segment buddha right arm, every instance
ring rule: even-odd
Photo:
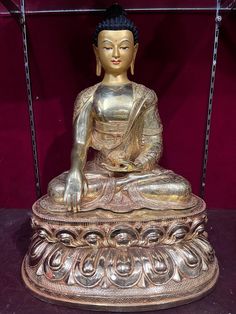
[[[87,104],[86,107],[81,110],[79,114],[75,119],[74,124],[74,142],[71,154],[71,167],[67,177],[65,190],[64,197],[64,201],[67,206],[69,211],[74,210],[72,211],[77,212],[80,208],[79,204],[82,196],[84,192],[84,187],[86,187],[86,182],[83,174],[83,170],[86,162],[87,156],[87,152],[90,142],[92,122],[91,104]]]

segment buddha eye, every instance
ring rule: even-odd
[[[113,48],[111,47],[103,47],[104,50],[111,50]]]
[[[128,47],[120,47],[120,49],[124,50],[128,50],[130,48]]]

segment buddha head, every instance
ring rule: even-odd
[[[134,66],[136,55],[138,48],[138,32],[136,27],[132,21],[127,18],[127,14],[121,6],[117,4],[114,4],[106,10],[106,14],[104,20],[97,25],[94,35],[93,42],[93,46],[96,58],[96,73],[99,77],[101,74],[101,67],[107,73],[118,75],[126,71],[130,68],[132,76],[134,73]]]

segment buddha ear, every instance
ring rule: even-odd
[[[96,75],[99,76],[101,75],[101,63],[99,57],[98,50],[97,46],[93,44],[93,49],[95,54],[96,60]]]
[[[138,42],[134,47],[134,52],[132,61],[130,66],[131,74],[134,75],[134,69],[135,61],[138,49],[138,45],[139,47]]]

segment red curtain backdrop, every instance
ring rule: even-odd
[[[236,127],[235,119],[236,113],[236,32],[236,10],[232,13],[223,15],[220,37],[219,50],[217,69],[215,91],[213,103],[214,107],[212,117],[212,125],[209,149],[208,170],[206,184],[206,200],[209,205],[214,208],[236,208],[236,194],[235,190],[236,184]]]
[[[156,90],[159,100],[159,110],[164,126],[164,152],[161,165],[182,175],[191,182],[194,193],[199,194],[200,190],[206,121],[215,24],[215,12],[181,13],[173,12],[137,13],[129,14],[140,30],[140,45],[135,68],[135,77],[130,79]],[[95,75],[95,63],[91,42],[92,34],[102,15],[87,13],[74,14],[38,14],[27,15],[27,24],[31,79],[40,175],[42,192],[46,193],[48,182],[55,176],[70,167],[70,152],[72,144],[72,116],[74,99],[79,91],[94,84],[99,80]],[[0,183],[0,207],[30,208],[36,198],[32,151],[24,68],[24,61],[21,30],[13,16],[0,16],[0,39],[1,43],[0,56],[1,73],[0,78],[0,115],[1,119],[0,136],[0,168],[1,172]],[[223,15],[220,39],[210,139],[206,186],[206,199],[208,208],[236,208],[236,200],[234,193],[236,166],[235,131],[235,90],[236,70],[235,53],[236,47],[235,26],[235,13],[231,12]],[[102,9],[109,5],[111,1],[103,1],[99,4]],[[131,7],[126,1],[119,1],[126,7]],[[95,7],[90,0],[90,7]]]
[[[0,17],[0,41],[1,45],[0,54],[0,207],[13,207],[15,208],[28,207],[36,198],[35,189],[33,163],[31,143],[31,135],[28,114],[26,88],[24,70],[24,61],[21,32],[20,28],[16,21],[10,17]]]

